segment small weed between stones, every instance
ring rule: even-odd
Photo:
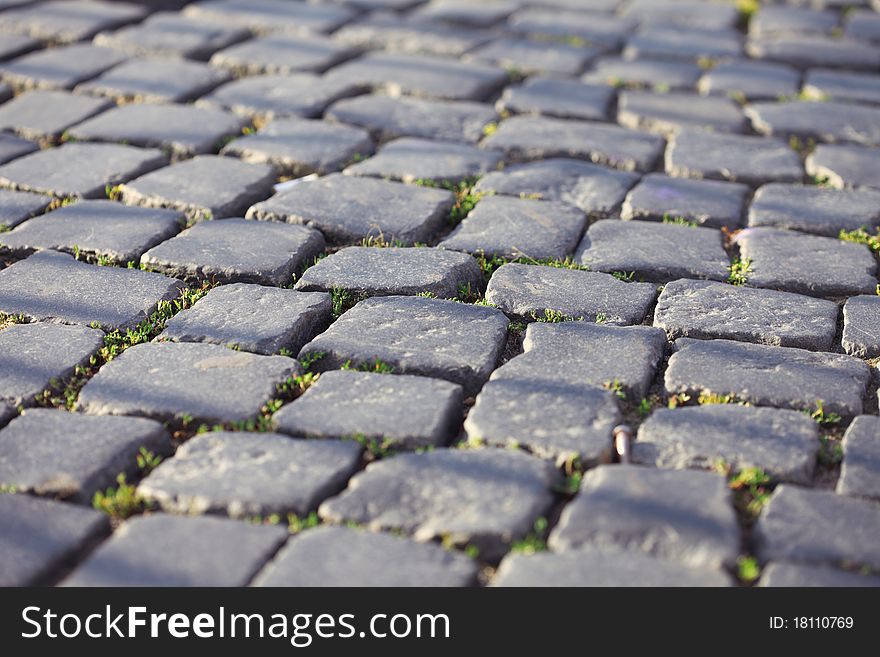
[[[366,299],[367,295],[360,293],[354,293],[348,290],[340,288],[334,288],[330,290],[332,309],[332,316],[334,320],[339,318],[345,312],[361,301]]]
[[[22,314],[17,315],[2,313],[0,313],[0,330],[4,329],[12,325],[29,323],[28,319]]]
[[[368,462],[392,456],[397,453],[392,440],[384,438],[369,438],[361,433],[345,436],[341,439],[355,441],[365,449],[365,457]]]
[[[530,315],[533,320],[542,323],[558,323],[572,321],[584,321],[584,316],[573,317],[552,309],[544,309],[541,315],[533,311]]]
[[[697,227],[700,225],[696,222],[680,216],[672,216],[667,213],[662,216],[662,223],[666,224],[679,225],[689,227]]]
[[[393,374],[395,370],[392,366],[377,358],[372,361],[366,361],[355,366],[353,366],[350,360],[348,360],[342,364],[341,369],[346,370],[353,370],[363,372],[382,374]]]
[[[699,394],[697,402],[700,405],[735,404],[745,406],[751,406],[750,402],[740,399],[734,393],[726,394],[722,394],[706,392],[704,391]]]
[[[619,380],[615,379],[613,381],[605,382],[602,387],[607,390],[612,392],[617,398],[623,401],[627,401],[627,396],[622,383]]]
[[[737,560],[737,577],[743,584],[750,585],[757,581],[761,574],[761,570],[758,562],[752,555],[742,555]]]
[[[769,499],[771,492],[770,488],[771,478],[762,469],[754,467],[744,468],[737,472],[725,461],[719,460],[713,465],[713,470],[722,474],[728,479],[728,485],[734,496],[734,506],[738,513],[742,526],[751,527],[757,519]]]
[[[452,226],[456,226],[469,214],[484,195],[483,193],[474,192],[474,188],[479,178],[478,176],[464,179],[456,183],[442,182],[426,179],[418,179],[413,182],[419,186],[445,189],[452,191],[455,196],[455,201],[449,215],[449,222]]]
[[[533,532],[531,532],[523,539],[513,542],[511,546],[511,552],[530,555],[547,550],[546,536],[549,524],[546,518],[540,517],[533,523]]]
[[[619,280],[623,282],[633,282],[635,279],[635,271],[629,272],[615,271],[617,272],[612,272],[612,276]]]
[[[803,411],[806,413],[815,421],[822,426],[833,425],[840,423],[842,419],[840,415],[834,412],[827,412],[825,411],[823,402],[821,401],[817,401],[816,408],[811,411]]]
[[[865,228],[861,228],[850,231],[841,230],[838,236],[840,240],[866,245],[874,254],[880,253],[880,229],[875,235],[871,235]]]
[[[832,468],[840,464],[843,459],[843,448],[840,440],[833,436],[827,435],[820,436],[820,449],[818,455],[818,460],[821,465],[827,468]]]
[[[115,524],[125,519],[153,508],[152,503],[145,499],[138,493],[135,485],[127,483],[125,474],[121,473],[116,477],[117,487],[109,487],[104,491],[97,491],[93,496],[92,505],[95,509],[109,515]],[[137,463],[141,478],[147,475],[162,462],[162,458],[142,446],[137,457]]]
[[[730,272],[727,281],[730,284],[736,286],[742,286],[746,284],[748,280],[748,276],[751,271],[752,260],[748,258],[742,258],[736,257],[730,266]]]

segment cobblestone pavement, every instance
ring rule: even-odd
[[[112,1],[0,1],[0,585],[657,585],[880,585],[880,419],[878,415],[880,190],[880,4],[875,0],[758,1],[630,0],[212,0],[165,9]]]

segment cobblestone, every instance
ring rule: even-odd
[[[680,218],[703,226],[736,228],[742,225],[744,210],[749,194],[749,188],[743,184],[706,180],[694,180],[674,178],[659,174],[648,174],[628,194],[621,210],[621,218],[659,221]]]
[[[864,187],[880,189],[880,175],[877,175],[877,166],[880,161],[880,153],[874,150],[850,145],[832,145],[820,144],[813,153],[809,155],[806,161],[807,174],[827,180],[830,186],[838,189],[847,188],[859,188]]]
[[[795,230],[833,237],[837,237],[841,231],[852,231],[863,227],[874,228],[880,223],[880,194],[869,191],[839,191],[800,185],[767,184],[756,192],[749,210],[749,226],[770,226]]]
[[[842,347],[846,353],[863,358],[874,358],[880,355],[880,300],[875,296],[855,296],[849,298],[844,305],[843,311],[844,325],[842,337]]]
[[[23,89],[70,89],[82,82],[95,77],[126,60],[126,56],[114,50],[88,44],[74,44],[72,45],[29,53],[9,62],[4,62],[0,67],[0,75],[6,82]]]
[[[880,495],[880,452],[877,439],[880,432],[880,423],[876,416],[859,416],[849,425],[843,440],[843,464],[836,490],[839,494],[878,499]]]
[[[11,131],[27,139],[35,140],[46,139],[58,139],[66,129],[107,109],[113,105],[108,101],[83,97],[60,91],[35,90],[23,93],[13,100],[0,106],[0,128]]]

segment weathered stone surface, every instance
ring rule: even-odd
[[[147,11],[144,7],[129,3],[94,0],[84,0],[68,1],[54,0],[37,5],[30,5],[5,11],[0,21],[4,29],[43,40],[55,42],[74,42],[89,38],[101,30],[111,29],[143,18]]]
[[[800,182],[803,177],[803,167],[797,154],[784,141],[741,135],[725,135],[696,130],[682,129],[671,141],[665,155],[665,171],[670,175],[679,177],[716,179],[755,185],[773,181],[784,182]]]
[[[457,57],[487,41],[491,37],[485,30],[464,28],[459,26],[453,27],[407,17],[402,17],[394,13],[377,11],[355,22],[349,23],[333,34],[333,39],[338,42],[367,50],[384,50],[390,52],[396,52]],[[401,0],[396,4],[420,5],[420,0]],[[397,9],[388,5],[396,0],[378,0],[378,4],[387,6],[380,8]],[[362,5],[366,6],[371,0],[364,0]]]
[[[550,535],[549,544],[553,550],[568,552],[583,547],[603,549],[620,549],[647,554],[697,567],[716,568],[733,564],[739,552],[739,528],[727,484],[723,476],[708,472],[664,470],[625,465],[610,466],[604,465],[588,471],[584,476],[579,495],[563,510],[559,523]]]
[[[869,44],[817,35],[782,35],[778,36],[751,38],[746,45],[746,51],[752,58],[781,62],[800,68],[806,68],[816,66],[840,68],[876,70],[880,63],[880,49]]]
[[[561,323],[531,323],[527,328],[523,345],[524,353],[513,358],[493,373],[492,380],[520,380],[592,387],[617,387],[630,398],[638,399],[644,396],[654,377],[655,370],[665,352],[666,342],[663,332],[656,328],[640,326],[628,327],[603,326],[586,322],[565,322]]]
[[[517,9],[520,3],[509,0],[499,0],[487,3],[472,3],[465,0],[433,0],[415,11],[414,16],[420,19],[445,23],[485,28],[491,27],[506,18]]]
[[[787,137],[793,135],[802,138],[811,138],[825,142],[849,142],[869,146],[880,146],[880,108],[868,107],[833,101],[818,103],[810,101],[794,101],[790,103],[755,103],[746,108],[746,113],[750,118],[755,129],[762,134]]]
[[[489,377],[497,362],[506,339],[507,319],[500,311],[491,308],[429,298],[392,296],[370,298],[359,303],[341,317],[324,333],[304,347],[300,354],[302,358],[323,352],[324,356],[315,365],[322,370],[337,368],[349,361],[353,367],[379,360],[403,374],[417,374],[445,379],[462,385],[468,395],[474,394]]]
[[[460,450],[443,449],[419,454],[406,454],[372,463],[361,473],[354,477],[346,491],[321,505],[319,515],[337,524],[350,519],[374,530],[398,527],[419,541],[431,541],[442,535],[452,544],[477,547],[481,559],[491,562],[499,559],[508,549],[510,543],[528,533],[536,519],[548,512],[553,500],[551,489],[561,478],[551,464],[521,453],[508,450]]]
[[[360,462],[361,447],[353,441],[310,441],[294,439],[275,433],[229,432],[210,432],[195,437],[180,448],[172,459],[165,461],[138,485],[138,492],[148,499],[156,502],[165,510],[189,515],[219,513],[238,518],[259,515],[295,513],[302,516],[317,508],[321,501],[341,490]]]
[[[723,227],[735,228],[742,225],[744,209],[749,195],[749,188],[742,184],[717,181],[672,178],[662,174],[648,174],[628,194],[621,209],[621,218],[658,221],[681,218],[708,227]]]
[[[214,54],[210,62],[215,66],[231,70],[237,75],[282,74],[302,71],[320,73],[343,61],[351,58],[358,53],[355,49],[339,44],[328,38],[316,36],[270,35],[231,46]]]
[[[830,34],[840,21],[836,11],[816,10],[804,7],[776,6],[768,6],[762,8],[749,22],[749,33],[754,36],[763,36],[775,34]]]
[[[673,26],[656,25],[645,27],[628,40],[623,51],[623,57],[629,59],[667,59],[693,61],[708,59],[734,58],[740,56],[742,51],[741,37],[737,31],[732,29],[715,30],[711,29],[689,28],[687,32],[687,38],[682,38],[681,30]]]
[[[168,149],[179,158],[213,152],[218,144],[226,137],[239,134],[245,124],[245,120],[225,112],[186,105],[131,104],[115,108],[70,129],[67,134],[76,139],[87,141],[120,142],[138,146]]]
[[[487,382],[477,397],[475,406],[470,410],[464,426],[470,440],[506,447],[524,447],[537,456],[555,459],[560,462],[575,456],[584,464],[593,465],[609,453],[613,428],[620,423],[621,415],[612,392],[599,389],[525,380],[506,379]]]
[[[262,118],[266,120],[288,117],[319,117],[332,102],[359,93],[360,88],[357,83],[332,80],[307,73],[299,73],[287,75],[267,75],[241,78],[225,85],[198,100],[197,106],[230,111],[241,116]]]
[[[318,231],[305,227],[273,222],[261,222],[235,218],[200,222],[171,239],[147,251],[141,258],[141,263],[154,270],[179,278],[251,283],[280,286],[292,282],[292,276],[304,263],[311,262],[324,248],[324,239]]]
[[[661,156],[665,141],[660,137],[614,126],[580,121],[574,121],[542,117],[516,116],[502,122],[495,133],[482,142],[486,147],[499,149],[505,152],[508,161],[526,161],[558,157],[581,159],[627,171],[646,171],[652,169]]]
[[[421,544],[384,533],[377,533],[350,528],[325,526],[301,534],[289,540],[287,544],[255,579],[255,586],[309,586],[332,587],[367,586],[424,587],[452,587],[473,585],[476,580],[477,564],[466,557],[432,544]]]
[[[228,346],[233,345],[240,350],[267,355],[278,353],[283,349],[296,353],[330,323],[331,305],[329,294],[295,291],[245,283],[233,283],[213,289],[193,307],[178,314],[166,322],[165,329],[156,340],[176,342],[204,342]]]
[[[503,37],[494,40],[483,46],[472,49],[463,59],[500,67],[509,71],[532,75],[537,74],[576,75],[582,71],[589,61],[602,52],[601,48],[543,42],[516,38]]]
[[[876,570],[880,565],[880,553],[877,548],[880,537],[880,511],[877,506],[867,501],[854,499],[827,491],[806,489],[790,485],[777,487],[755,528],[758,556],[765,561],[781,560],[802,563],[821,563],[841,566],[846,565],[867,566]]]
[[[547,552],[530,555],[511,554],[502,561],[492,585],[500,587],[566,587],[577,586],[600,587],[636,587],[651,586],[674,587],[709,587],[730,586],[730,578],[719,570],[699,569],[631,552],[610,551],[582,548],[576,551],[559,554]]]
[[[247,213],[247,218],[303,224],[321,230],[329,241],[335,243],[351,243],[371,236],[404,243],[427,242],[445,223],[455,198],[451,191],[425,188],[372,179],[332,174],[318,180],[301,183],[251,207]]]
[[[51,584],[61,570],[73,562],[110,531],[110,524],[107,516],[94,510],[25,495],[0,494],[0,523],[5,528],[0,537],[0,586],[27,586]]]
[[[345,168],[345,174],[378,177],[406,182],[426,181],[455,184],[463,180],[478,177],[496,168],[501,160],[501,153],[458,143],[437,141],[418,138],[401,138],[384,145],[375,156]]]
[[[641,323],[656,297],[656,287],[650,283],[623,282],[608,274],[545,266],[510,263],[501,266],[492,276],[486,291],[486,300],[498,307],[507,314],[527,321],[535,316],[542,317],[547,309],[573,318],[594,321],[601,319],[604,323],[625,325]]]
[[[875,260],[866,246],[833,238],[802,234],[782,229],[770,228],[752,228],[739,234],[736,238],[742,257],[751,260],[751,266],[747,275],[750,286],[773,288],[816,296],[838,297],[874,292],[877,284]]]
[[[311,267],[300,277],[295,286],[297,290],[330,291],[334,289],[348,290],[358,296],[415,295],[426,292],[440,298],[457,298],[463,289],[479,290],[483,283],[482,274],[476,260],[469,255],[440,249],[427,248],[365,247],[346,247],[321,260]]]
[[[875,188],[880,188],[880,150],[849,145],[831,145],[821,144],[806,158],[806,169],[808,174],[827,181],[828,185],[837,189],[866,187]]]
[[[880,193],[866,190],[858,191],[841,191],[812,186],[768,184],[757,191],[750,206],[748,217],[750,226],[769,226],[797,230],[836,238],[841,231],[852,231],[863,227],[873,228],[880,224]]]
[[[343,438],[362,437],[393,448],[412,448],[445,445],[459,432],[462,416],[462,391],[460,386],[449,382],[416,376],[379,374],[346,370],[337,370],[323,373],[302,397],[284,407],[273,416],[273,424],[279,432],[310,438]],[[344,407],[345,413],[337,412]]]
[[[98,330],[82,327],[62,326],[43,323],[11,325],[0,332],[0,399],[12,406],[33,406],[35,397],[54,381],[61,381],[74,373],[76,366],[85,363],[103,344],[103,334]]]
[[[374,52],[336,67],[327,74],[328,79],[364,84],[375,90],[382,90],[395,97],[403,94],[437,99],[460,100],[483,100],[499,89],[509,78],[503,70],[476,63],[467,63],[431,56]]]
[[[244,586],[268,560],[288,535],[285,528],[276,526],[257,526],[234,520],[212,517],[179,517],[163,514],[135,518],[125,523],[78,568],[63,582],[64,586],[82,587],[87,586]]]
[[[704,94],[726,95],[734,97],[741,97],[751,100],[776,99],[781,96],[793,96],[798,94],[800,89],[800,73],[787,65],[760,61],[742,60],[735,60],[722,63],[704,73],[698,84],[699,91]]]
[[[781,291],[756,289],[708,281],[678,280],[667,284],[659,297],[654,317],[654,326],[664,329],[671,340],[680,337],[707,339],[721,338],[770,345],[793,347],[821,351],[830,351],[835,337],[839,311],[836,303]]]
[[[880,587],[880,577],[861,575],[858,573],[811,565],[803,565],[780,562],[772,562],[764,568],[758,586],[765,587]]]
[[[842,347],[846,353],[862,358],[874,358],[880,355],[880,298],[875,295],[851,296],[846,302],[843,309],[844,325],[842,337]]]
[[[454,230],[450,235],[439,243],[442,248],[514,258],[523,256],[537,259],[550,258],[563,258],[572,254],[580,239],[586,223],[586,216],[578,209],[561,202],[513,198],[505,196],[492,196],[482,200]]]
[[[51,202],[51,197],[22,192],[7,190],[0,190],[0,234],[4,228],[10,229],[33,216],[45,210]]]
[[[168,160],[161,151],[116,144],[101,144],[67,143],[60,147],[31,153],[0,167],[0,186],[17,190],[38,192],[63,197],[104,198],[107,186],[111,187],[164,165]]]
[[[675,26],[686,28],[723,29],[735,28],[740,16],[735,7],[727,4],[706,3],[699,0],[633,0],[624,7],[622,12],[624,16],[630,16],[639,20],[642,25],[652,25]]]
[[[668,135],[676,134],[682,127],[705,128],[720,132],[740,133],[745,131],[746,121],[738,105],[729,99],[710,96],[705,97],[681,92],[656,93],[649,91],[631,90],[621,92],[618,100],[617,121],[625,127]]]
[[[94,44],[113,48],[131,56],[141,57],[150,56],[184,57],[199,60],[206,60],[216,51],[250,37],[250,32],[244,27],[224,24],[223,22],[195,19],[174,12],[160,12],[150,16],[141,23],[114,31],[101,32],[94,37]]]
[[[323,175],[340,169],[357,157],[367,156],[373,152],[373,144],[368,132],[361,128],[316,120],[300,119],[280,119],[271,123],[256,134],[250,134],[232,141],[221,150],[221,155],[233,155],[247,162],[271,164],[282,176],[299,177],[314,173]]]
[[[510,166],[499,172],[493,172],[481,178],[475,188],[475,192],[502,194],[544,200],[565,202],[579,208],[589,215],[596,217],[606,217],[617,211],[626,193],[639,178],[636,174],[613,170],[578,160],[562,159],[548,159],[535,162]]]
[[[635,26],[635,21],[606,14],[536,7],[520,9],[509,20],[506,26],[514,32],[537,37],[569,39],[573,38],[592,43],[611,49],[616,48],[625,36],[631,32]]]
[[[241,216],[251,204],[270,196],[276,175],[271,165],[244,163],[231,158],[209,155],[202,155],[161,169],[134,179],[120,187],[121,197],[124,203],[155,208],[169,208],[181,211],[192,221]]]
[[[138,472],[137,456],[141,447],[163,456],[171,451],[170,436],[159,423],[141,418],[92,417],[57,409],[31,409],[0,431],[0,485],[12,486],[17,491],[68,499],[89,505],[95,492],[115,484],[116,478],[120,473],[130,476]]]
[[[121,101],[135,101],[151,103],[184,102],[200,96],[230,79],[230,75],[199,62],[164,60],[139,59],[125,62],[106,72],[97,78],[77,86],[76,92],[108,97]]]
[[[733,396],[737,399],[758,405],[801,410],[815,410],[821,402],[825,412],[851,417],[861,413],[870,371],[866,364],[854,358],[839,354],[817,353],[794,348],[749,344],[727,340],[700,340],[681,338],[674,343],[676,351],[669,360],[665,381],[666,391],[670,394],[682,393],[696,396],[702,393]]]
[[[0,106],[0,129],[12,131],[25,138],[35,140],[60,137],[67,128],[113,106],[109,101],[84,97],[61,91],[34,90],[27,92]]]
[[[239,25],[244,26],[257,33],[282,32],[298,34],[321,33],[331,32],[350,20],[354,14],[351,9],[330,4],[292,3],[285,0],[213,0],[188,5],[183,13],[199,20],[207,19],[221,22],[228,25]]]
[[[0,133],[0,163],[5,163],[16,158],[38,150],[38,146],[32,142],[17,137],[10,134]]]
[[[27,54],[12,61],[0,64],[0,76],[8,83],[20,88],[29,89],[70,89],[84,81],[97,76],[126,60],[125,55],[113,50],[87,44],[76,44],[42,50]]]
[[[629,60],[616,57],[603,57],[594,64],[591,70],[581,77],[583,82],[632,87],[659,87],[667,89],[693,89],[703,71],[694,63],[649,59]]]
[[[366,95],[355,98],[341,100],[333,105],[326,114],[327,118],[367,128],[377,140],[384,141],[403,136],[409,136],[451,141],[477,142],[482,138],[485,128],[498,118],[495,110],[485,104],[468,101],[440,101],[415,98],[393,98],[383,95]]]
[[[696,278],[718,280],[725,280],[728,275],[729,260],[722,247],[722,233],[714,229],[648,222],[627,222],[612,220],[601,220],[591,225],[577,249],[576,260],[594,270],[609,272],[634,272],[637,276],[646,280],[661,282],[681,278]]]
[[[758,467],[775,480],[811,485],[819,447],[819,429],[817,423],[803,413],[797,411],[747,407],[735,404],[711,404],[677,409],[658,409],[639,427],[638,440],[633,445],[633,460],[638,463],[664,468],[684,469],[688,468],[711,469],[721,460],[736,471]]]
[[[105,329],[134,327],[155,311],[159,302],[176,298],[182,286],[179,282],[157,274],[138,270],[96,266],[78,262],[70,255],[49,251],[40,251],[0,271],[0,312],[13,315],[22,315],[34,321],[43,321],[90,326],[95,323]]]
[[[32,51],[40,47],[41,43],[36,39],[18,34],[8,33],[4,33],[0,35],[0,60],[7,60]]]
[[[137,262],[143,252],[178,233],[184,216],[174,211],[129,207],[107,200],[83,200],[29,220],[11,232],[0,234],[0,251],[7,250],[19,255],[26,255],[35,250],[50,249],[89,256],[107,258],[118,264]]]
[[[875,104],[880,103],[880,76],[873,74],[844,72],[822,69],[814,69],[809,71],[804,83],[804,93],[820,100],[832,99],[870,103]]]
[[[880,417],[866,415],[857,417],[848,427],[843,440],[843,463],[840,477],[836,489],[839,494],[880,499]]]
[[[562,118],[606,121],[615,93],[614,89],[603,85],[587,84],[575,81],[545,77],[532,77],[520,86],[507,87],[497,104],[499,110],[515,114],[540,114]]]
[[[847,14],[844,19],[845,27],[845,35],[852,38],[873,41],[880,41],[880,17],[876,12],[869,9],[857,9]]]
[[[265,402],[276,395],[276,385],[301,371],[297,361],[283,356],[263,356],[233,351],[219,345],[191,343],[147,343],[133,346],[102,368],[81,390],[78,405],[85,413],[100,415],[133,415],[168,421],[192,420],[195,424],[243,421],[254,417]],[[163,372],[161,377],[154,376],[156,372]]]

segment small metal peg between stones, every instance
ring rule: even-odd
[[[632,430],[628,425],[623,424],[616,426],[613,430],[613,452],[612,457],[615,462],[622,463],[631,463],[632,441]]]

